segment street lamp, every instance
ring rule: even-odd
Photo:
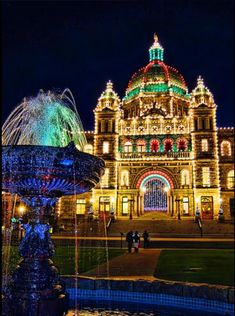
[[[141,190],[143,193],[146,193],[146,187],[142,187]]]
[[[167,187],[164,187],[163,191],[164,189],[164,192],[168,193],[166,192],[169,192],[169,187],[165,186]]]
[[[24,212],[25,212],[25,207],[22,205],[21,205],[18,210],[19,210],[20,216],[21,217],[22,217]]]

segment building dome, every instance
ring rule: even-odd
[[[150,61],[148,65],[144,67],[139,69],[131,78],[128,84],[124,100],[128,100],[133,98],[140,94],[141,92],[145,94],[160,93],[167,93],[172,92],[179,95],[184,96],[188,96],[188,90],[186,84],[182,75],[174,68],[165,64],[163,60],[163,56],[164,50],[158,41],[158,37],[154,34],[154,42],[152,46],[149,50]]]

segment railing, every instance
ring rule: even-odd
[[[119,158],[123,159],[127,159],[146,158],[151,157],[168,158],[176,158],[174,159],[183,158],[189,158],[191,157],[190,152],[144,152],[130,153],[127,152],[123,153],[119,153]]]

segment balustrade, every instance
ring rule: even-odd
[[[176,158],[174,159],[181,158],[190,158],[190,152],[134,152],[126,152],[122,153],[119,153],[119,158],[123,159],[127,159],[146,158],[151,157],[168,158]]]

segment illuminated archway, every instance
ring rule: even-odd
[[[162,172],[158,171],[151,171],[142,175],[139,180],[137,184],[137,188],[139,188],[143,193],[144,191],[144,211],[161,211],[166,212],[168,208],[167,201],[167,193],[172,187],[173,189],[173,183],[169,176]]]

